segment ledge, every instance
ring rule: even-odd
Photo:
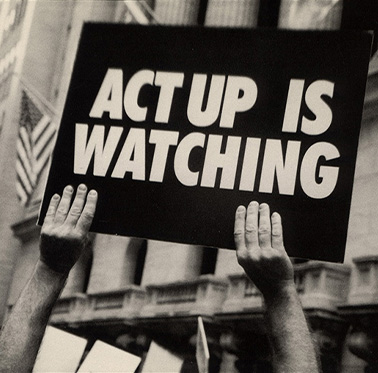
[[[143,318],[150,317],[164,317],[198,315],[212,315],[221,309],[221,306],[225,298],[228,285],[228,281],[223,279],[216,278],[212,275],[204,275],[195,280],[156,285],[151,285],[147,286],[148,300],[146,304],[142,309],[139,316]]]
[[[351,284],[351,288],[346,305],[357,305],[361,304],[366,305],[371,305],[378,304],[378,256],[366,256],[353,259],[355,266],[352,273]]]

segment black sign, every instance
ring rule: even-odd
[[[251,201],[266,202],[283,217],[285,247],[291,256],[342,262],[344,256],[357,147],[371,41],[369,33],[341,32],[319,32],[144,26],[112,24],[86,24],[83,31],[59,132],[39,221],[42,225],[51,195],[61,193],[65,185],[85,183],[99,192],[98,208],[92,227],[92,231],[224,248],[234,248],[233,235],[234,212],[239,204],[247,205]]]

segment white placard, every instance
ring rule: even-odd
[[[142,373],[167,373],[165,372],[174,373],[179,373],[183,364],[183,359],[173,354],[156,343],[152,341],[145,361],[142,369]]]
[[[94,345],[86,357],[79,370],[80,373],[87,372],[104,372],[109,373],[113,372],[132,373],[136,370],[142,358],[100,341],[96,341]]]
[[[85,349],[87,342],[87,340],[56,328],[48,326],[45,333],[33,370],[34,373],[41,372],[75,372],[79,364]]]
[[[196,357],[199,373],[208,373],[210,356],[205,331],[202,318],[198,317],[197,341],[196,346]]]

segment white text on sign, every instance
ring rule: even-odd
[[[219,127],[232,131],[237,114],[253,109],[258,97],[258,87],[251,77],[197,74],[193,74],[188,102],[186,110],[188,122],[195,127],[195,131],[180,137],[180,132],[156,129],[129,128],[119,156],[116,151],[125,128],[113,124],[106,132],[105,125],[95,124],[89,135],[89,124],[76,122],[74,169],[75,174],[86,175],[93,158],[93,176],[105,177],[109,171],[112,178],[124,178],[128,172],[133,180],[163,183],[166,167],[173,167],[176,178],[182,185],[215,188],[217,173],[221,170],[219,188],[272,193],[276,179],[280,195],[294,195],[297,181],[306,195],[315,199],[327,198],[337,186],[339,167],[325,164],[340,157],[338,149],[331,143],[320,140],[301,152],[301,141],[291,140],[285,141],[278,139],[207,134],[200,132],[200,128],[212,126],[219,118]],[[141,89],[147,86],[160,88],[154,120],[160,124],[168,123],[176,90],[183,88],[185,73],[144,70],[137,71],[123,88],[123,71],[119,69],[108,69],[89,114],[91,118],[101,119],[106,112],[112,120],[122,120],[124,112],[130,120],[137,123],[145,121],[149,108],[141,105],[138,100]],[[299,130],[310,137],[325,133],[332,124],[332,110],[323,97],[333,98],[334,83],[327,80],[316,80],[305,89],[305,80],[291,78],[282,127],[282,133],[295,133]],[[195,169],[190,168],[190,158],[193,151],[199,151],[203,158],[202,167]],[[148,144],[154,145],[151,168],[146,167],[146,151]],[[313,114],[312,118],[300,117],[300,112],[303,102]],[[206,80],[210,79],[206,108],[204,108]],[[174,164],[167,165],[168,153],[174,151]],[[117,155],[113,168],[109,170],[112,160]],[[261,175],[256,186],[257,175]],[[236,172],[240,164],[241,172]]]

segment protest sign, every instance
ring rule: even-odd
[[[126,372],[131,373],[135,371],[140,363],[141,358],[137,356],[112,346],[101,341],[97,340],[85,358],[78,371],[79,373],[92,372]]]
[[[98,208],[92,227],[92,231],[223,248],[233,248],[233,220],[237,206],[255,200],[268,203],[273,211],[281,213],[283,219],[286,249],[291,256],[340,262],[344,255],[357,148],[371,40],[369,33],[226,29],[97,24],[86,24],[83,31],[65,106],[39,220],[42,225],[51,195],[61,192],[66,184],[85,183],[99,192]]]
[[[181,357],[177,356],[153,341],[152,341],[149,348],[147,355],[142,368],[141,373],[158,373],[156,372],[165,373],[167,372],[172,373],[180,373],[183,364],[183,360]]]
[[[87,340],[59,329],[49,326],[47,326],[36,360],[33,370],[33,373],[44,372],[75,372],[79,364],[87,344]]]

